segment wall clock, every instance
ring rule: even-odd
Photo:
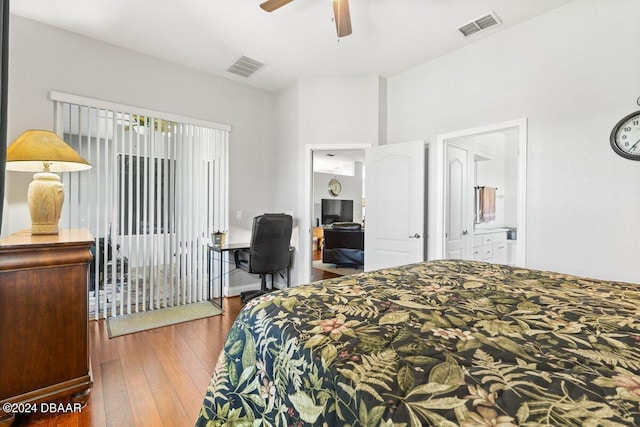
[[[328,189],[329,193],[333,196],[337,196],[341,193],[342,189],[342,185],[341,185],[340,181],[335,178],[334,178],[329,181]]]
[[[611,133],[610,140],[611,146],[616,153],[621,156],[628,159],[640,161],[640,111],[636,111],[621,119],[614,127]]]

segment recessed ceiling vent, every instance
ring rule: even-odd
[[[241,56],[225,71],[247,78],[249,77],[262,68],[265,64],[257,60],[245,56]]]
[[[485,30],[501,23],[500,19],[493,12],[476,19],[458,28],[458,30],[464,37],[468,37],[481,31]]]

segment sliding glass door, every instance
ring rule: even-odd
[[[218,298],[217,290],[209,287],[207,246],[212,232],[227,228],[227,173],[229,128],[223,125],[193,122],[187,118],[164,115],[155,112],[141,111],[60,94],[55,96],[59,134],[94,166],[88,172],[64,174],[66,197],[61,226],[73,228],[88,228],[96,238],[90,281],[90,308],[96,318],[144,311]],[[211,274],[216,276],[222,273],[214,269]]]

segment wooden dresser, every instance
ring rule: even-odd
[[[0,425],[10,425],[14,414],[4,411],[6,401],[14,404],[23,403],[30,409],[42,403],[57,402],[86,403],[92,384],[89,361],[88,316],[88,273],[91,256],[90,248],[94,241],[92,235],[85,229],[62,229],[58,235],[31,236],[30,231],[16,233],[0,241]]]

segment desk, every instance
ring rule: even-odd
[[[222,246],[209,243],[208,246],[208,276],[211,295],[213,293],[212,282],[213,277],[212,270],[212,255],[215,253],[219,253],[219,305],[222,310],[223,283],[224,256],[225,252],[231,252],[236,250],[249,249],[249,243],[226,243]]]
[[[232,252],[238,250],[250,249],[250,243],[226,243],[222,246],[209,243],[208,246],[208,272],[210,292],[212,295],[212,277],[213,279],[212,270],[212,255],[215,253],[219,253],[219,296],[219,305],[222,310],[223,273],[224,263],[224,256],[225,252]],[[293,254],[293,247],[289,246],[289,264],[286,270],[287,274],[286,281],[286,286],[290,287],[290,272],[291,258]]]

